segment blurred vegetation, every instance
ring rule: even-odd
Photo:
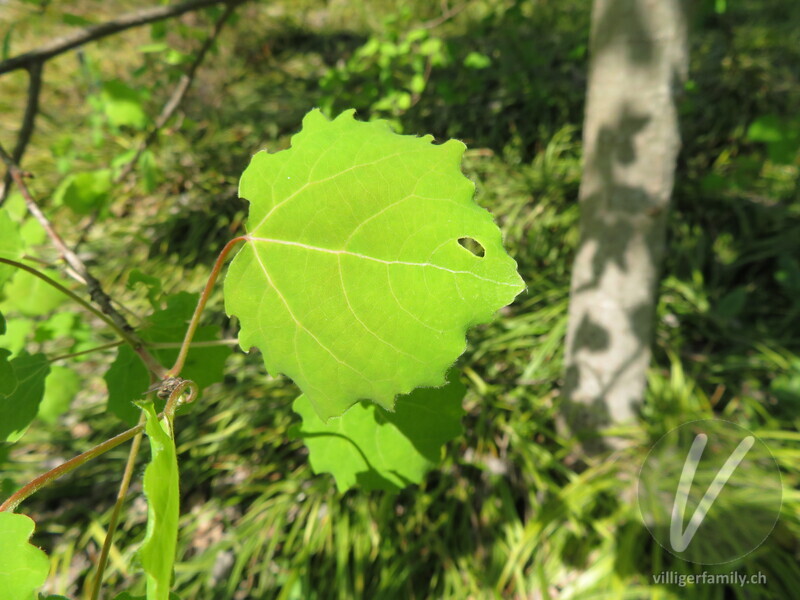
[[[133,178],[111,185],[109,175],[130,157],[220,12],[214,8],[104,39],[47,64],[40,119],[23,167],[36,174],[34,189],[69,241],[83,240],[80,253],[134,317],[149,313],[145,286],[130,283],[130,268],[154,276],[167,292],[199,290],[219,249],[242,226],[246,205],[236,197],[237,178],[255,150],[285,148],[307,110],[318,105],[331,114],[355,106],[361,118],[387,118],[402,132],[461,138],[469,146],[464,170],[478,185],[478,201],[495,215],[529,289],[492,324],[473,331],[460,365],[468,386],[464,437],[448,446],[443,465],[422,484],[395,495],[352,491],[341,496],[330,476],[312,476],[301,444],[288,438],[296,389],[285,378],[266,376],[259,356],[237,352],[229,359],[226,378],[178,420],[183,516],[175,589],[184,598],[792,598],[800,591],[800,319],[800,113],[800,4],[777,0],[706,1],[694,7],[690,80],[680,103],[683,139],[656,325],[655,352],[641,428],[617,432],[634,442],[628,450],[587,462],[555,430],[570,272],[577,236],[581,125],[586,77],[590,3],[579,0],[469,0],[465,2],[273,0],[242,5],[202,66],[180,111],[136,165]],[[766,542],[748,557],[715,569],[678,561],[656,544],[642,524],[634,498],[637,470],[654,440],[682,422],[713,416],[732,420],[756,432],[772,449],[787,487],[780,522]],[[53,557],[50,592],[76,596],[100,547],[127,450],[121,448],[33,497],[23,507],[39,523],[34,540]],[[3,495],[41,471],[120,431],[119,423],[107,412],[102,374],[109,360],[92,355],[71,362],[84,378],[69,413],[52,424],[39,422],[14,449],[0,448]],[[148,2],[12,0],[0,3],[0,53],[13,56],[87,22],[98,22]],[[40,316],[10,315],[8,336],[54,355],[102,343],[80,314],[63,305],[44,307],[65,315],[58,332]],[[139,477],[111,555],[108,589],[142,589],[131,561],[146,521]],[[767,586],[655,586],[652,574],[663,570],[765,573]],[[0,78],[0,139],[10,147],[24,108],[26,77],[18,71]],[[206,320],[235,335],[216,292]]]

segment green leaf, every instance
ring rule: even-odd
[[[8,512],[0,512],[0,582],[3,598],[18,600],[33,600],[37,597],[36,590],[43,585],[49,573],[50,565],[46,553],[28,542],[36,526],[32,519],[24,515]]]
[[[419,483],[427,471],[439,462],[443,444],[459,435],[462,430],[460,423],[463,413],[461,402],[466,389],[452,372],[451,382],[441,388],[419,388],[409,395],[397,397],[394,412],[389,412],[372,403],[362,402],[352,407],[341,416],[322,422],[306,395],[301,396],[293,403],[293,410],[302,416],[302,425],[293,427],[290,433],[295,437],[301,437],[309,450],[309,460],[315,473],[329,472],[335,477],[338,490],[343,492],[357,484],[367,490],[378,489],[395,491],[413,483]]]
[[[6,323],[5,318],[2,313],[1,311],[0,313],[0,335],[4,335],[6,332]]]
[[[81,387],[81,379],[77,373],[71,369],[60,366],[52,366],[49,374],[46,379],[44,396],[39,406],[38,417],[48,423],[55,423],[59,416],[68,411],[72,401]]]
[[[27,316],[38,316],[46,314],[58,307],[67,300],[67,296],[62,293],[41,279],[25,271],[19,270],[11,282],[7,284],[4,292],[6,297],[1,306],[7,310],[11,309]],[[65,287],[70,288],[72,284],[54,270],[40,269],[45,274]]]
[[[256,153],[240,181],[240,195],[250,201],[248,228],[250,239],[240,250],[229,268],[224,290],[226,311],[241,320],[239,339],[242,348],[258,347],[270,372],[287,374],[298,384],[321,418],[335,417],[363,398],[391,409],[395,396],[418,387],[443,385],[445,371],[465,349],[465,329],[488,321],[524,288],[515,263],[504,250],[500,232],[489,213],[473,202],[474,185],[459,170],[464,144],[454,140],[435,146],[431,137],[397,136],[384,121],[357,122],[349,110],[330,122],[317,109],[305,116],[302,131],[293,137],[291,149],[274,154]],[[471,237],[484,249],[484,257],[476,256],[458,242]]]
[[[147,123],[147,116],[143,109],[142,104],[144,99],[143,94],[118,80],[113,80],[104,83],[101,95],[104,111],[110,123],[115,126],[130,126],[141,130]]]
[[[58,205],[63,203],[76,213],[84,215],[92,212],[105,206],[112,184],[111,169],[103,169],[101,170],[77,173],[69,175],[60,183],[53,196],[53,203]]]
[[[0,209],[0,257],[18,261],[22,258],[25,246],[24,242],[20,234],[18,225],[11,217],[8,211],[4,209]],[[6,264],[0,264],[0,289],[19,269]]]
[[[108,389],[108,409],[129,425],[137,422],[140,410],[131,402],[141,399],[150,382],[147,370],[130,347],[124,345],[118,349],[117,357],[104,376]],[[182,341],[199,295],[182,292],[166,298],[167,308],[153,313],[139,332],[144,341],[162,343],[178,343]],[[190,349],[181,376],[196,382],[201,389],[222,380],[224,372],[224,363],[233,350],[227,346],[210,346]],[[208,341],[220,339],[220,328],[216,326],[201,326],[195,333],[194,341]],[[163,364],[170,366],[177,359],[178,349],[154,349],[150,352]]]
[[[13,368],[17,384],[10,394],[0,396],[0,441],[14,442],[21,438],[37,414],[39,405],[44,395],[45,381],[50,369],[49,363],[45,355],[41,354],[30,355],[23,351],[9,363]]]
[[[131,290],[135,289],[136,284],[141,284],[146,288],[148,300],[154,309],[160,307],[159,300],[162,294],[162,288],[160,280],[156,277],[147,274],[137,269],[133,269],[128,276],[128,280],[126,285],[127,289]]]
[[[147,577],[147,600],[168,600],[177,543],[179,512],[179,475],[174,440],[170,432],[172,426],[159,420],[152,403],[148,403],[144,408],[147,420],[145,429],[150,442],[151,460],[145,471],[143,484],[148,503],[148,518],[145,539],[139,551],[139,556]]]
[[[463,63],[465,67],[477,70],[488,68],[491,64],[491,59],[484,54],[472,51],[466,56]]]

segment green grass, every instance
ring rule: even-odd
[[[800,84],[792,74],[798,17],[777,15],[778,2],[750,0],[719,14],[697,14],[693,39],[692,81],[681,108],[684,139],[655,329],[654,356],[640,428],[616,432],[632,441],[627,451],[580,461],[572,441],[556,434],[571,263],[577,242],[578,193],[588,14],[583,2],[469,2],[465,10],[429,31],[448,45],[452,62],[431,71],[430,84],[410,110],[395,116],[406,132],[465,137],[470,147],[464,169],[477,183],[479,202],[494,212],[529,289],[493,323],[473,330],[460,365],[468,386],[464,436],[447,447],[442,465],[424,483],[395,495],[355,491],[338,495],[331,477],[312,475],[301,443],[287,438],[295,389],[287,380],[265,376],[259,356],[234,355],[226,378],[177,421],[183,512],[175,590],[185,599],[477,598],[791,598],[800,587],[800,466],[800,386],[798,166],[769,162],[764,146],[747,140],[746,127],[762,114],[791,117],[800,99]],[[215,254],[244,218],[243,204],[235,199],[235,182],[252,151],[284,148],[304,112],[326,100],[318,82],[325,72],[373,36],[396,36],[438,16],[431,3],[388,25],[381,20],[404,4],[308,3],[252,3],[223,37],[219,53],[205,65],[185,106],[185,121],[154,148],[161,173],[156,189],[146,192],[140,184],[120,190],[115,204],[127,217],[98,222],[84,247],[101,276],[135,313],[146,313],[143,294],[125,290],[122,270],[133,266],[159,276],[170,291],[199,289]],[[643,457],[658,437],[683,422],[715,416],[739,422],[768,443],[781,469],[786,490],[780,523],[768,541],[749,557],[720,571],[765,572],[767,587],[654,585],[652,575],[668,569],[690,574],[702,569],[670,557],[644,529],[635,501],[635,482]],[[80,70],[68,56],[48,78],[47,108],[61,98],[66,110],[46,109],[25,166],[37,173],[36,190],[45,199],[58,182],[54,141],[67,135],[76,168],[104,166],[129,143],[130,133],[100,130],[101,144],[91,141],[91,108],[82,99],[95,80],[117,77],[144,85],[173,78],[178,71],[151,58],[152,71],[132,76],[125,65],[141,62],[130,50],[149,36],[141,31],[85,51],[94,71]],[[23,506],[39,523],[35,541],[50,552],[53,563],[52,591],[76,597],[101,542],[126,451],[119,450],[38,494]],[[71,414],[54,427],[38,424],[2,465],[6,486],[20,483],[57,457],[70,457],[120,429],[103,411],[102,361],[79,364],[88,381]],[[137,481],[112,554],[107,580],[110,589],[144,589],[132,558],[147,516]],[[50,36],[49,24],[29,19],[18,30],[29,45]],[[460,61],[471,51],[486,53],[495,63],[490,71],[463,70]],[[0,103],[20,106],[24,80],[3,86]],[[73,240],[80,220],[59,208],[56,219]],[[209,319],[225,325],[232,336],[217,293],[209,306]],[[169,87],[154,88],[148,110],[155,114]],[[371,107],[349,87],[349,100],[368,118]],[[5,145],[16,118],[9,113],[0,128]],[[189,51],[193,41],[175,38],[173,43]],[[57,22],[59,8],[50,7],[45,17]]]

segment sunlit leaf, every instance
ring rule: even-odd
[[[12,280],[5,286],[4,293],[6,297],[1,305],[7,310],[13,310],[27,316],[39,316],[49,313],[67,301],[68,297],[41,279],[25,271],[18,271]],[[73,285],[53,269],[40,269],[49,277],[64,286],[69,288]]]
[[[111,169],[102,169],[94,171],[75,173],[68,175],[59,185],[53,195],[53,203],[58,204],[63,204],[67,206],[77,214],[89,214],[105,206],[109,197],[112,184]]]
[[[129,126],[139,129],[143,128],[147,122],[147,116],[142,106],[144,98],[142,92],[136,90],[119,80],[112,80],[103,84],[103,88],[100,96],[105,114],[111,124],[115,126]]]
[[[69,410],[72,401],[81,387],[81,377],[72,369],[61,366],[52,366],[45,382],[45,392],[38,409],[38,417],[48,423],[54,423],[58,417]]]
[[[11,217],[7,210],[0,208],[0,257],[18,261],[21,259],[24,251],[25,245],[19,231],[18,225]],[[17,270],[16,268],[6,264],[0,264],[0,290],[2,290],[3,286]]]
[[[454,139],[436,146],[430,137],[398,136],[383,122],[358,123],[350,110],[331,122],[315,109],[305,117],[302,131],[293,137],[291,149],[274,154],[256,153],[240,181],[240,195],[250,201],[248,232],[250,238],[232,262],[225,283],[226,310],[241,320],[239,339],[242,348],[258,347],[270,372],[287,374],[297,383],[322,419],[338,415],[359,400],[368,399],[390,409],[396,395],[418,387],[443,385],[445,371],[465,349],[465,329],[492,319],[495,312],[513,300],[524,287],[514,262],[503,249],[500,232],[489,213],[473,202],[474,185],[459,170],[465,146]],[[478,242],[485,256],[476,256],[458,242],[465,237]]]
[[[33,600],[37,597],[36,590],[43,585],[49,572],[49,560],[43,551],[28,542],[34,530],[35,526],[34,520],[24,515],[8,512],[0,512],[0,594],[4,598],[16,600]]]

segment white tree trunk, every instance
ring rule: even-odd
[[[593,7],[588,92],[584,131],[584,169],[580,191],[581,215],[581,239],[573,269],[565,361],[564,416],[572,432],[586,434],[606,424],[618,424],[631,420],[644,393],[659,270],[664,248],[665,225],[680,142],[675,101],[685,82],[688,58],[685,10],[680,0],[595,0]]]

